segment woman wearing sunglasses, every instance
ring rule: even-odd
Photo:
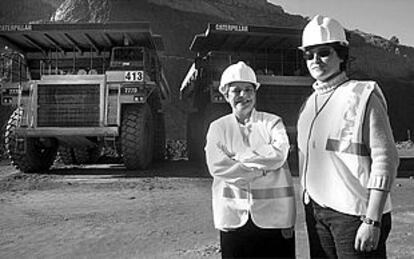
[[[304,29],[301,49],[311,76],[316,80],[313,86],[314,91],[304,104],[299,116],[298,127],[299,164],[311,258],[386,258],[386,240],[391,228],[391,214],[390,189],[395,178],[399,160],[388,118],[386,101],[377,83],[373,81],[350,80],[346,74],[349,47],[343,27],[334,19],[318,15],[311,20]]]

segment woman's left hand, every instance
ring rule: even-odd
[[[376,250],[379,242],[380,234],[381,230],[379,227],[371,225],[371,224],[362,223],[359,228],[356,235],[355,242],[354,246],[355,250],[363,252],[370,252]]]

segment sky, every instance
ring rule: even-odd
[[[339,21],[346,29],[351,30],[357,29],[364,32],[375,34],[389,40],[392,36],[396,36],[399,40],[400,44],[414,47],[414,0],[268,0],[268,2],[281,6],[286,13],[293,14],[298,14],[305,17],[312,17],[317,14],[329,16]]]

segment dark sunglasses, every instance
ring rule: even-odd
[[[306,60],[313,60],[315,55],[315,54],[320,57],[323,58],[330,56],[330,55],[332,52],[332,50],[330,49],[322,49],[314,52],[310,51],[305,51],[303,54],[303,58]]]

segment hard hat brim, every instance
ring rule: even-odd
[[[345,47],[347,47],[349,46],[349,42],[335,41],[327,41],[329,42],[320,43],[322,44],[305,45],[300,46],[297,48],[303,51],[305,51],[311,48],[313,48],[315,47],[328,45],[333,43],[337,43]]]
[[[255,86],[255,88],[256,92],[259,88],[261,84],[257,82],[255,83],[256,82],[242,81],[234,81],[229,83],[228,83],[224,85],[220,85],[218,89],[221,94],[223,95],[227,92],[226,88],[229,84],[239,82],[250,83]]]

